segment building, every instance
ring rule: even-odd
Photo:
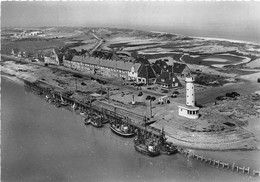
[[[193,82],[194,82],[194,77],[190,76],[191,77],[186,77],[185,81],[186,83],[186,105],[180,106],[179,107],[179,115],[190,119],[198,119],[199,115],[199,108],[195,106],[195,90]]]
[[[154,84],[156,82],[156,78],[157,78],[155,73],[153,69],[150,65],[146,64],[141,64],[141,65],[138,71],[137,82],[138,83],[143,83],[147,85],[152,84]]]
[[[179,80],[174,73],[170,72],[163,71],[160,75],[156,80],[156,84],[159,84],[162,88],[166,88],[168,89],[176,87],[180,87],[182,86]]]
[[[173,65],[169,65],[169,69],[168,67],[169,71],[170,71],[176,74],[176,76],[183,76],[185,77],[189,75],[190,71],[190,70],[186,64],[183,64],[175,62],[174,61]]]
[[[166,62],[161,60],[156,60],[155,63],[152,64],[152,66],[156,74],[159,75],[164,71],[169,71],[168,66]]]
[[[74,56],[71,61],[69,60],[64,60],[64,66],[73,69],[85,72],[89,74],[96,74],[108,77],[114,77],[121,78],[125,80],[132,80],[136,81],[138,76],[138,71],[140,67],[141,63],[136,63],[120,61],[103,59],[91,57],[81,56]]]

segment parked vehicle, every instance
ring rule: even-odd
[[[236,98],[234,97],[240,96],[240,94],[236,92],[232,92],[230,93],[226,93],[226,97],[227,97]]]
[[[139,92],[138,96],[142,96],[144,94],[141,92]]]
[[[150,100],[151,98],[151,96],[149,94],[146,98],[146,100]]]

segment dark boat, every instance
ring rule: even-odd
[[[68,106],[68,103],[63,101],[61,101],[61,105],[64,106]]]
[[[155,144],[151,142],[149,144],[145,144],[145,142],[139,141],[138,139],[136,140],[135,140],[134,144],[135,150],[145,155],[147,155],[151,157],[159,156],[160,154],[160,152]]]
[[[146,133],[142,134],[138,129],[137,131],[137,136],[134,140],[134,144],[135,150],[145,155],[147,155],[151,157],[154,157],[160,155],[160,150],[159,152],[158,148],[157,144],[153,141],[148,141],[148,140],[145,135],[146,135]]]
[[[129,125],[125,124],[121,124],[111,123],[110,128],[114,133],[120,136],[127,137],[133,137],[135,134],[135,132],[130,130],[130,129]]]
[[[68,106],[68,104],[62,97],[63,96],[59,96],[62,98],[60,99],[61,101],[61,105],[64,106]]]
[[[177,147],[174,145],[173,144],[173,143],[165,141],[168,139],[165,137],[165,133],[163,128],[162,131],[160,138],[159,136],[158,147],[161,154],[169,155],[176,154],[178,151]]]
[[[99,116],[90,116],[90,124],[95,127],[99,128],[104,126],[102,122],[102,118]]]
[[[164,145],[159,147],[160,153],[162,154],[169,155],[176,154],[178,151],[177,147],[175,146],[171,143],[168,143],[168,142]]]
[[[85,118],[84,123],[85,125],[89,125],[91,121],[91,118],[89,116]]]

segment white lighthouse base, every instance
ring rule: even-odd
[[[198,107],[190,106],[184,105],[186,106],[178,106],[179,108],[179,115],[190,119],[198,119],[199,117],[199,109]]]

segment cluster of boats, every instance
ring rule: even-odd
[[[134,139],[135,149],[137,151],[148,156],[153,157],[157,156],[161,154],[170,155],[177,153],[178,151],[177,147],[173,145],[173,143],[165,141],[167,140],[165,136],[164,130],[162,130],[162,132],[159,138],[148,138],[144,132],[143,135],[140,131],[137,133],[137,137]]]
[[[87,125],[91,125],[97,128],[99,128],[103,127],[105,123],[110,123],[110,128],[112,132],[120,136],[124,137],[128,137],[128,138],[136,136],[134,140],[134,146],[135,150],[145,155],[147,155],[151,157],[159,156],[160,154],[171,155],[177,153],[178,151],[177,147],[175,146],[171,143],[166,141],[168,139],[166,139],[164,130],[163,129],[159,138],[152,137],[148,137],[147,134],[146,130],[140,131],[140,129],[138,129],[134,130],[134,127],[126,123],[122,122],[118,122],[109,120],[105,115],[100,115],[96,113],[92,112],[80,111],[80,115],[84,116],[84,124]],[[50,102],[54,103],[56,107],[68,106],[68,103],[65,102],[62,98],[61,96],[61,99],[56,99],[48,95],[46,95],[46,99]],[[73,110],[77,110],[76,105],[74,104],[70,106]]]
[[[46,95],[45,97],[47,101],[52,103],[53,104],[57,107],[63,107],[68,106],[68,103],[62,99],[62,98],[61,96],[61,100],[51,96],[52,95]]]

